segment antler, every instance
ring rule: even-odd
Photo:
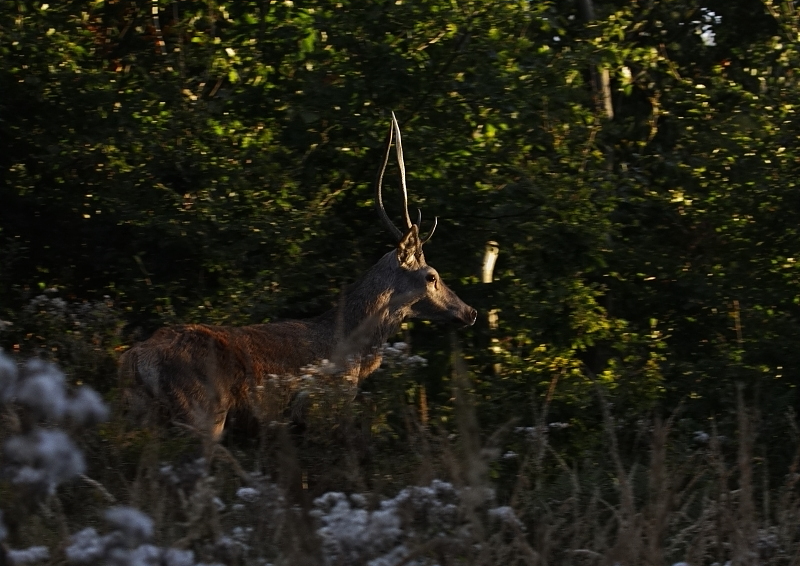
[[[435,217],[433,225],[430,231],[425,239],[421,241],[421,245],[423,245],[429,241],[434,233],[436,228],[438,224],[438,217]]]
[[[376,207],[379,217],[383,223],[399,242],[402,238],[404,233],[393,224],[385,210],[382,197],[382,181],[388,161],[393,138],[396,138],[395,145],[400,175],[403,200],[403,208],[405,219],[406,231],[412,229],[412,224],[408,209],[408,200],[401,134],[395,114],[392,111],[392,120],[384,154],[383,162],[377,176],[375,185],[376,197]],[[433,226],[427,237],[420,244],[426,243],[432,236],[438,224],[438,217],[435,217]],[[421,212],[418,208],[418,217],[416,225],[421,227]]]
[[[438,217],[435,217],[434,221],[433,226],[428,235],[425,239],[421,241],[421,245],[429,241],[433,234],[438,224]],[[422,214],[419,208],[418,211],[417,226],[421,228]]]
[[[396,240],[401,241],[403,234],[392,222],[389,218],[384,207],[382,197],[382,184],[383,178],[390,154],[391,145],[393,140],[394,126],[394,122],[390,127],[389,133],[387,138],[386,147],[384,154],[383,162],[376,179],[375,187],[376,197],[375,204],[379,217],[388,230],[392,233]]]
[[[401,135],[399,124],[393,111],[392,113],[392,126],[393,126],[396,138],[395,144],[399,170],[400,174],[403,202],[403,209],[405,217],[406,226],[406,230],[410,229],[413,226],[408,212],[408,200],[406,182],[406,178],[404,162]]]

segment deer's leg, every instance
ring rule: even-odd
[[[214,416],[213,421],[211,425],[210,432],[211,439],[216,442],[221,439],[227,417],[228,409],[218,411]]]
[[[310,399],[310,393],[306,390],[301,390],[296,392],[290,401],[288,412],[290,423],[296,430],[304,430],[306,426],[307,416],[309,411]]]

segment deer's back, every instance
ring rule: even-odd
[[[156,398],[166,398],[184,408],[200,403],[206,405],[211,401],[222,406],[233,406],[246,402],[252,393],[253,387],[262,384],[270,374],[281,376],[295,374],[304,366],[328,356],[330,347],[316,337],[314,326],[306,321],[285,321],[276,323],[238,327],[195,325],[185,325],[158,329],[151,338],[132,347],[121,358],[121,374],[134,380]]]

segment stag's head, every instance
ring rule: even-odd
[[[375,205],[381,221],[397,241],[397,247],[393,254],[398,266],[394,271],[397,282],[396,287],[409,297],[409,316],[417,318],[468,325],[474,324],[477,316],[477,311],[465,303],[451,290],[446,286],[435,269],[426,263],[423,252],[423,245],[432,237],[439,219],[435,218],[431,228],[424,240],[420,235],[421,211],[418,211],[417,222],[413,223],[408,211],[408,200],[401,134],[396,117],[392,112],[392,120],[382,163],[375,184]],[[404,218],[404,230],[399,229],[390,219],[384,208],[382,194],[382,182],[393,141],[395,146],[400,177]]]

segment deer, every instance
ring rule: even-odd
[[[134,383],[151,399],[165,404],[172,415],[196,430],[206,432],[213,441],[221,440],[229,411],[248,407],[266,381],[284,376],[297,376],[304,367],[332,359],[345,379],[357,385],[381,365],[383,344],[398,331],[403,320],[413,318],[469,326],[475,323],[478,312],[461,300],[442,280],[438,272],[426,263],[422,246],[431,239],[438,223],[438,216],[424,239],[420,236],[421,210],[413,223],[408,211],[408,196],[400,127],[393,111],[382,161],[374,183],[375,208],[381,222],[396,241],[396,247],[384,255],[356,281],[343,289],[337,305],[317,317],[264,323],[238,327],[189,324],[160,328],[148,339],[132,346],[121,355],[119,363],[120,383]],[[398,228],[390,219],[383,205],[382,185],[393,142],[399,171],[404,217],[403,229]]]

